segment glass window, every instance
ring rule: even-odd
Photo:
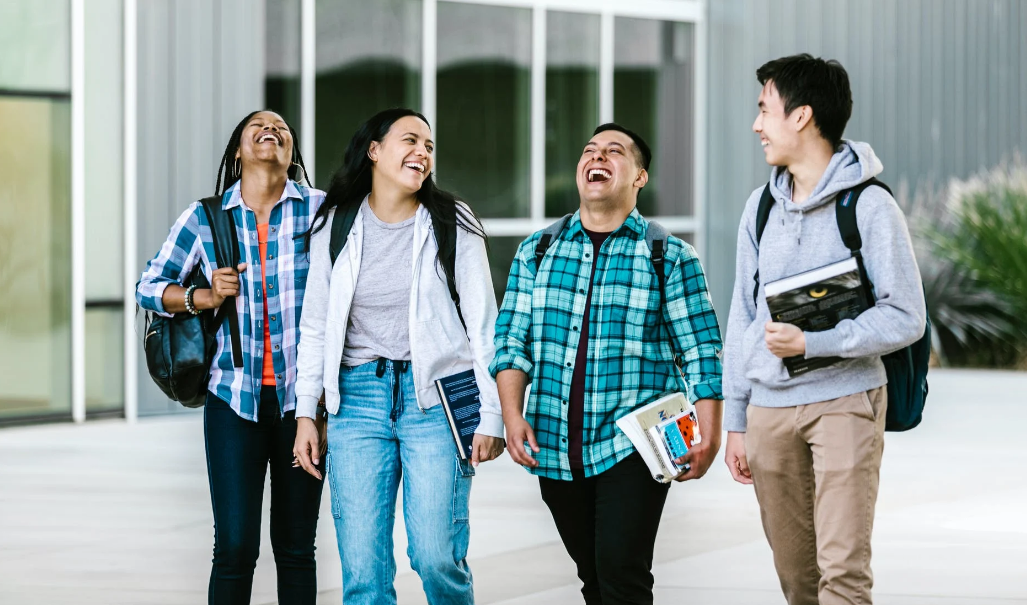
[[[400,106],[420,110],[420,72],[422,49],[422,5],[420,0],[344,0],[318,0],[316,4],[317,25],[316,136],[316,185],[322,188],[327,186],[333,173],[341,164],[346,145],[360,124],[380,110]]]
[[[86,405],[89,412],[123,409],[123,350],[121,317],[123,313],[124,290],[122,266],[123,252],[123,101],[122,0],[89,0],[89,10],[85,10],[85,87],[84,95],[85,113],[84,126],[88,152],[84,158],[85,202],[85,291]]]
[[[88,302],[85,317],[85,340],[86,408],[88,413],[115,411],[122,410],[124,406],[124,394],[123,308],[119,306],[91,306]]]
[[[18,144],[0,147],[0,270],[0,417],[62,413],[70,415],[70,307],[71,258],[70,241],[70,104],[69,100],[31,97],[0,96],[0,132]]]
[[[617,18],[615,22],[614,47],[614,120],[636,132],[646,140],[653,152],[649,183],[638,196],[638,209],[645,216],[688,216],[693,214],[694,116],[694,29],[691,24],[630,18]]]
[[[42,92],[70,92],[71,84],[70,51],[70,0],[6,0],[0,3],[0,89]]]
[[[547,15],[546,88],[546,161],[545,193],[547,217],[557,217],[577,210],[580,202],[575,180],[576,168],[584,146],[599,123],[600,16],[550,11]]]
[[[437,139],[437,163],[440,187],[456,193],[484,217],[528,217],[530,209],[530,154],[532,17],[529,9],[438,2]]]
[[[300,123],[301,27],[301,0],[265,0],[265,70],[264,90],[265,98],[264,107],[278,113],[298,132],[301,127]]]

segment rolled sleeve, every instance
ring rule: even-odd
[[[512,264],[505,294],[496,325],[495,336],[496,353],[488,370],[494,379],[500,371],[508,369],[517,369],[531,376],[534,368],[530,348],[530,335],[532,327],[532,296],[534,273],[529,266],[525,254],[526,249],[533,251],[535,238],[530,238],[521,244]]]
[[[164,293],[169,284],[182,285],[202,257],[202,243],[199,236],[200,224],[198,214],[199,202],[194,202],[177,220],[157,255],[150,261],[137,284],[136,299],[141,308],[168,317],[173,315],[166,312],[162,299]]]
[[[722,386],[722,367],[719,354],[723,346],[718,321],[709,296],[703,269],[690,246],[683,244],[683,251],[667,281],[666,290],[668,322],[673,328],[676,350],[682,353],[682,368],[687,385],[689,398],[693,403],[701,399],[723,399]]]

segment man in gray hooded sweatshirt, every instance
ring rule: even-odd
[[[757,242],[756,217],[763,186],[748,198],[738,233],[736,276],[725,347],[724,372],[726,462],[736,482],[754,484],[764,526],[784,593],[790,605],[870,604],[873,579],[870,567],[871,537],[883,449],[887,376],[880,357],[914,343],[924,334],[926,314],[921,281],[903,214],[889,193],[871,185],[860,196],[856,214],[865,265],[876,296],[876,306],[823,332],[805,332],[790,324],[772,322],[761,285],[753,296],[755,272],[764,284],[850,257],[836,222],[836,197],[882,172],[882,165],[868,144],[841,139],[853,105],[847,74],[840,63],[799,55],[774,60],[756,70],[762,89],[753,130],[758,134],[768,163],[773,167],[769,185],[774,201],[762,239]],[[797,355],[843,358],[833,365],[790,377],[781,359]]]

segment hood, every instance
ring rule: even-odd
[[[777,201],[782,203],[787,211],[808,211],[833,200],[838,192],[849,189],[874,177],[882,172],[883,166],[868,143],[843,140],[840,149],[833,156],[824,174],[808,199],[801,204],[794,204],[791,200],[792,177],[784,167],[774,167],[770,178],[771,192]]]

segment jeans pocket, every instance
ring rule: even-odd
[[[474,467],[470,463],[470,461],[463,461],[458,456],[454,456],[456,463],[456,467],[454,484],[453,517],[454,523],[469,523],[469,500],[472,481],[475,471]]]

